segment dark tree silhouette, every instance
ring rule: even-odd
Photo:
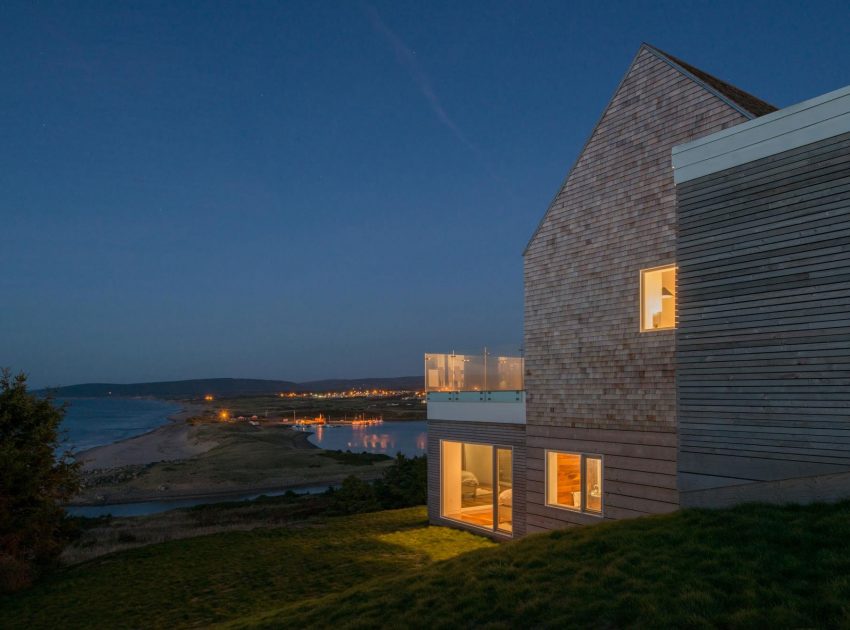
[[[66,407],[55,405],[52,399],[35,396],[27,391],[25,374],[14,376],[5,368],[0,374],[0,590],[7,591],[19,589],[29,584],[44,570],[53,564],[69,538],[71,529],[62,505],[76,493],[79,487],[79,467],[73,460],[70,451],[59,454],[61,443],[60,426]]]

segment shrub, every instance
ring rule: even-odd
[[[327,510],[328,514],[338,515],[351,514],[375,511],[381,509],[380,504],[377,499],[373,484],[364,481],[355,476],[351,475],[343,480],[340,488],[329,488],[326,494],[331,500]]]
[[[384,472],[383,478],[375,482],[375,490],[383,509],[392,509],[427,504],[427,462],[425,456],[409,458],[399,452],[393,465]]]
[[[425,456],[409,458],[399,453],[392,465],[385,470],[381,479],[371,482],[365,482],[352,475],[346,478],[339,489],[330,488],[325,494],[331,499],[328,512],[334,514],[349,514],[422,505],[427,502],[427,469]]]

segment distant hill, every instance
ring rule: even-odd
[[[223,378],[125,384],[109,383],[87,383],[48,389],[57,397],[139,397],[184,398],[200,397],[209,394],[219,397],[227,397],[245,395],[259,395],[295,391],[340,391],[354,388],[414,390],[422,388],[424,379],[420,376],[350,379],[330,379],[300,383],[276,380]]]

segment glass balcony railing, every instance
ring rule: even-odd
[[[443,354],[425,354],[425,392],[503,391],[519,391],[524,389],[524,359],[520,357],[497,356],[488,354],[478,355]]]

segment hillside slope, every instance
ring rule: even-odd
[[[847,627],[850,623],[850,503],[801,507],[745,506],[723,511],[689,511],[537,535],[493,549],[476,551],[426,568],[417,573],[371,580],[349,589],[239,620],[227,627],[250,628],[376,628],[388,623],[394,627],[508,628],[713,627]]]

